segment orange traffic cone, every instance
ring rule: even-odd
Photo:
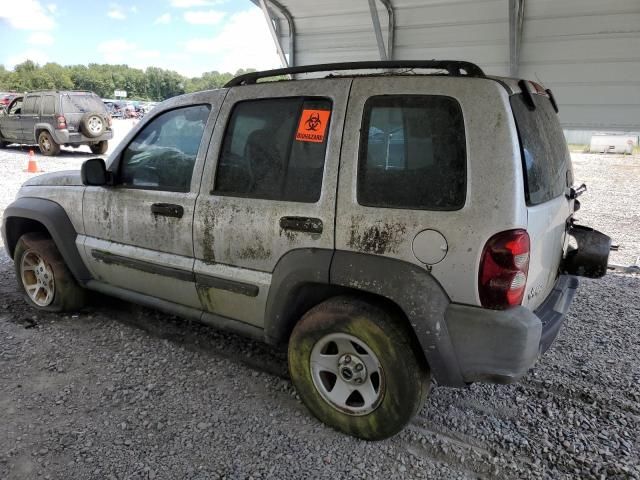
[[[38,173],[41,171],[38,166],[35,157],[33,149],[32,149],[30,150],[29,151],[29,157],[28,166],[26,172],[31,173]]]

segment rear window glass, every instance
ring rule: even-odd
[[[62,94],[62,108],[65,113],[80,113],[101,112],[105,112],[105,107],[101,99],[94,95],[78,94]]]
[[[534,205],[546,202],[564,194],[566,189],[573,181],[570,156],[565,138],[556,113],[549,99],[541,95],[532,95],[536,107],[533,111],[528,107],[522,94],[511,96],[511,103],[520,139],[524,175],[525,179],[527,204]]]
[[[435,96],[404,95],[400,96],[374,96],[366,101],[361,132],[358,177],[358,201],[361,205],[381,207],[436,210],[458,210],[464,205],[466,193],[466,143],[463,116],[459,103],[451,97]]]

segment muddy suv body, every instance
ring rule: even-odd
[[[105,164],[100,158],[85,162],[82,171],[43,175],[26,183],[4,217],[5,244],[30,302],[44,308],[62,308],[65,287],[46,297],[46,268],[35,278],[28,269],[47,265],[46,255],[24,262],[43,240],[56,247],[65,266],[57,275],[78,285],[230,329],[276,345],[288,345],[291,376],[301,397],[316,416],[338,429],[368,439],[384,438],[397,432],[418,411],[433,379],[440,385],[462,387],[473,382],[511,382],[521,378],[555,339],[579,283],[574,275],[604,276],[610,240],[602,234],[573,224],[573,213],[578,207],[569,154],[556,116],[554,97],[535,83],[485,76],[475,65],[458,62],[374,63],[375,68],[410,67],[438,68],[438,75],[348,75],[337,77],[257,83],[259,76],[299,74],[303,68],[249,74],[232,81],[226,88],[177,97],[161,104],[125,138]],[[365,67],[351,64],[305,67],[314,71]]]
[[[80,91],[36,91],[14,98],[0,117],[0,147],[13,143],[30,145],[37,144],[43,155],[57,155],[62,145],[74,147],[88,145],[93,153],[104,154],[108,148],[108,141],[113,138],[110,116],[100,98],[92,92]]]

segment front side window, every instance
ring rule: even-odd
[[[357,192],[359,204],[368,206],[409,209],[442,210],[458,210],[464,205],[466,193],[466,145],[464,123],[460,105],[454,98],[443,96],[391,95],[370,97],[365,104],[360,143]]]
[[[9,114],[19,114],[22,112],[22,108],[23,102],[22,98],[15,100],[10,106],[9,110]]]
[[[190,188],[192,174],[210,109],[209,105],[198,105],[172,110],[161,114],[143,128],[125,150],[122,155],[119,177],[119,184],[127,187],[160,190],[188,192]]]
[[[331,110],[331,101],[323,98],[294,97],[288,98],[267,99],[239,102],[233,109],[224,138],[215,181],[214,194],[297,202],[315,203],[320,197]]]

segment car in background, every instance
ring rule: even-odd
[[[0,106],[4,105],[6,108],[10,104],[12,100],[16,98],[19,94],[15,92],[0,92]]]
[[[113,136],[110,116],[101,100],[95,93],[87,91],[69,91],[47,90],[28,93],[13,99],[5,112],[0,112],[0,149],[12,143],[29,145],[38,144],[41,154],[49,156],[58,154],[62,145],[76,147],[87,144],[94,154],[105,154],[108,148],[108,142]]]

